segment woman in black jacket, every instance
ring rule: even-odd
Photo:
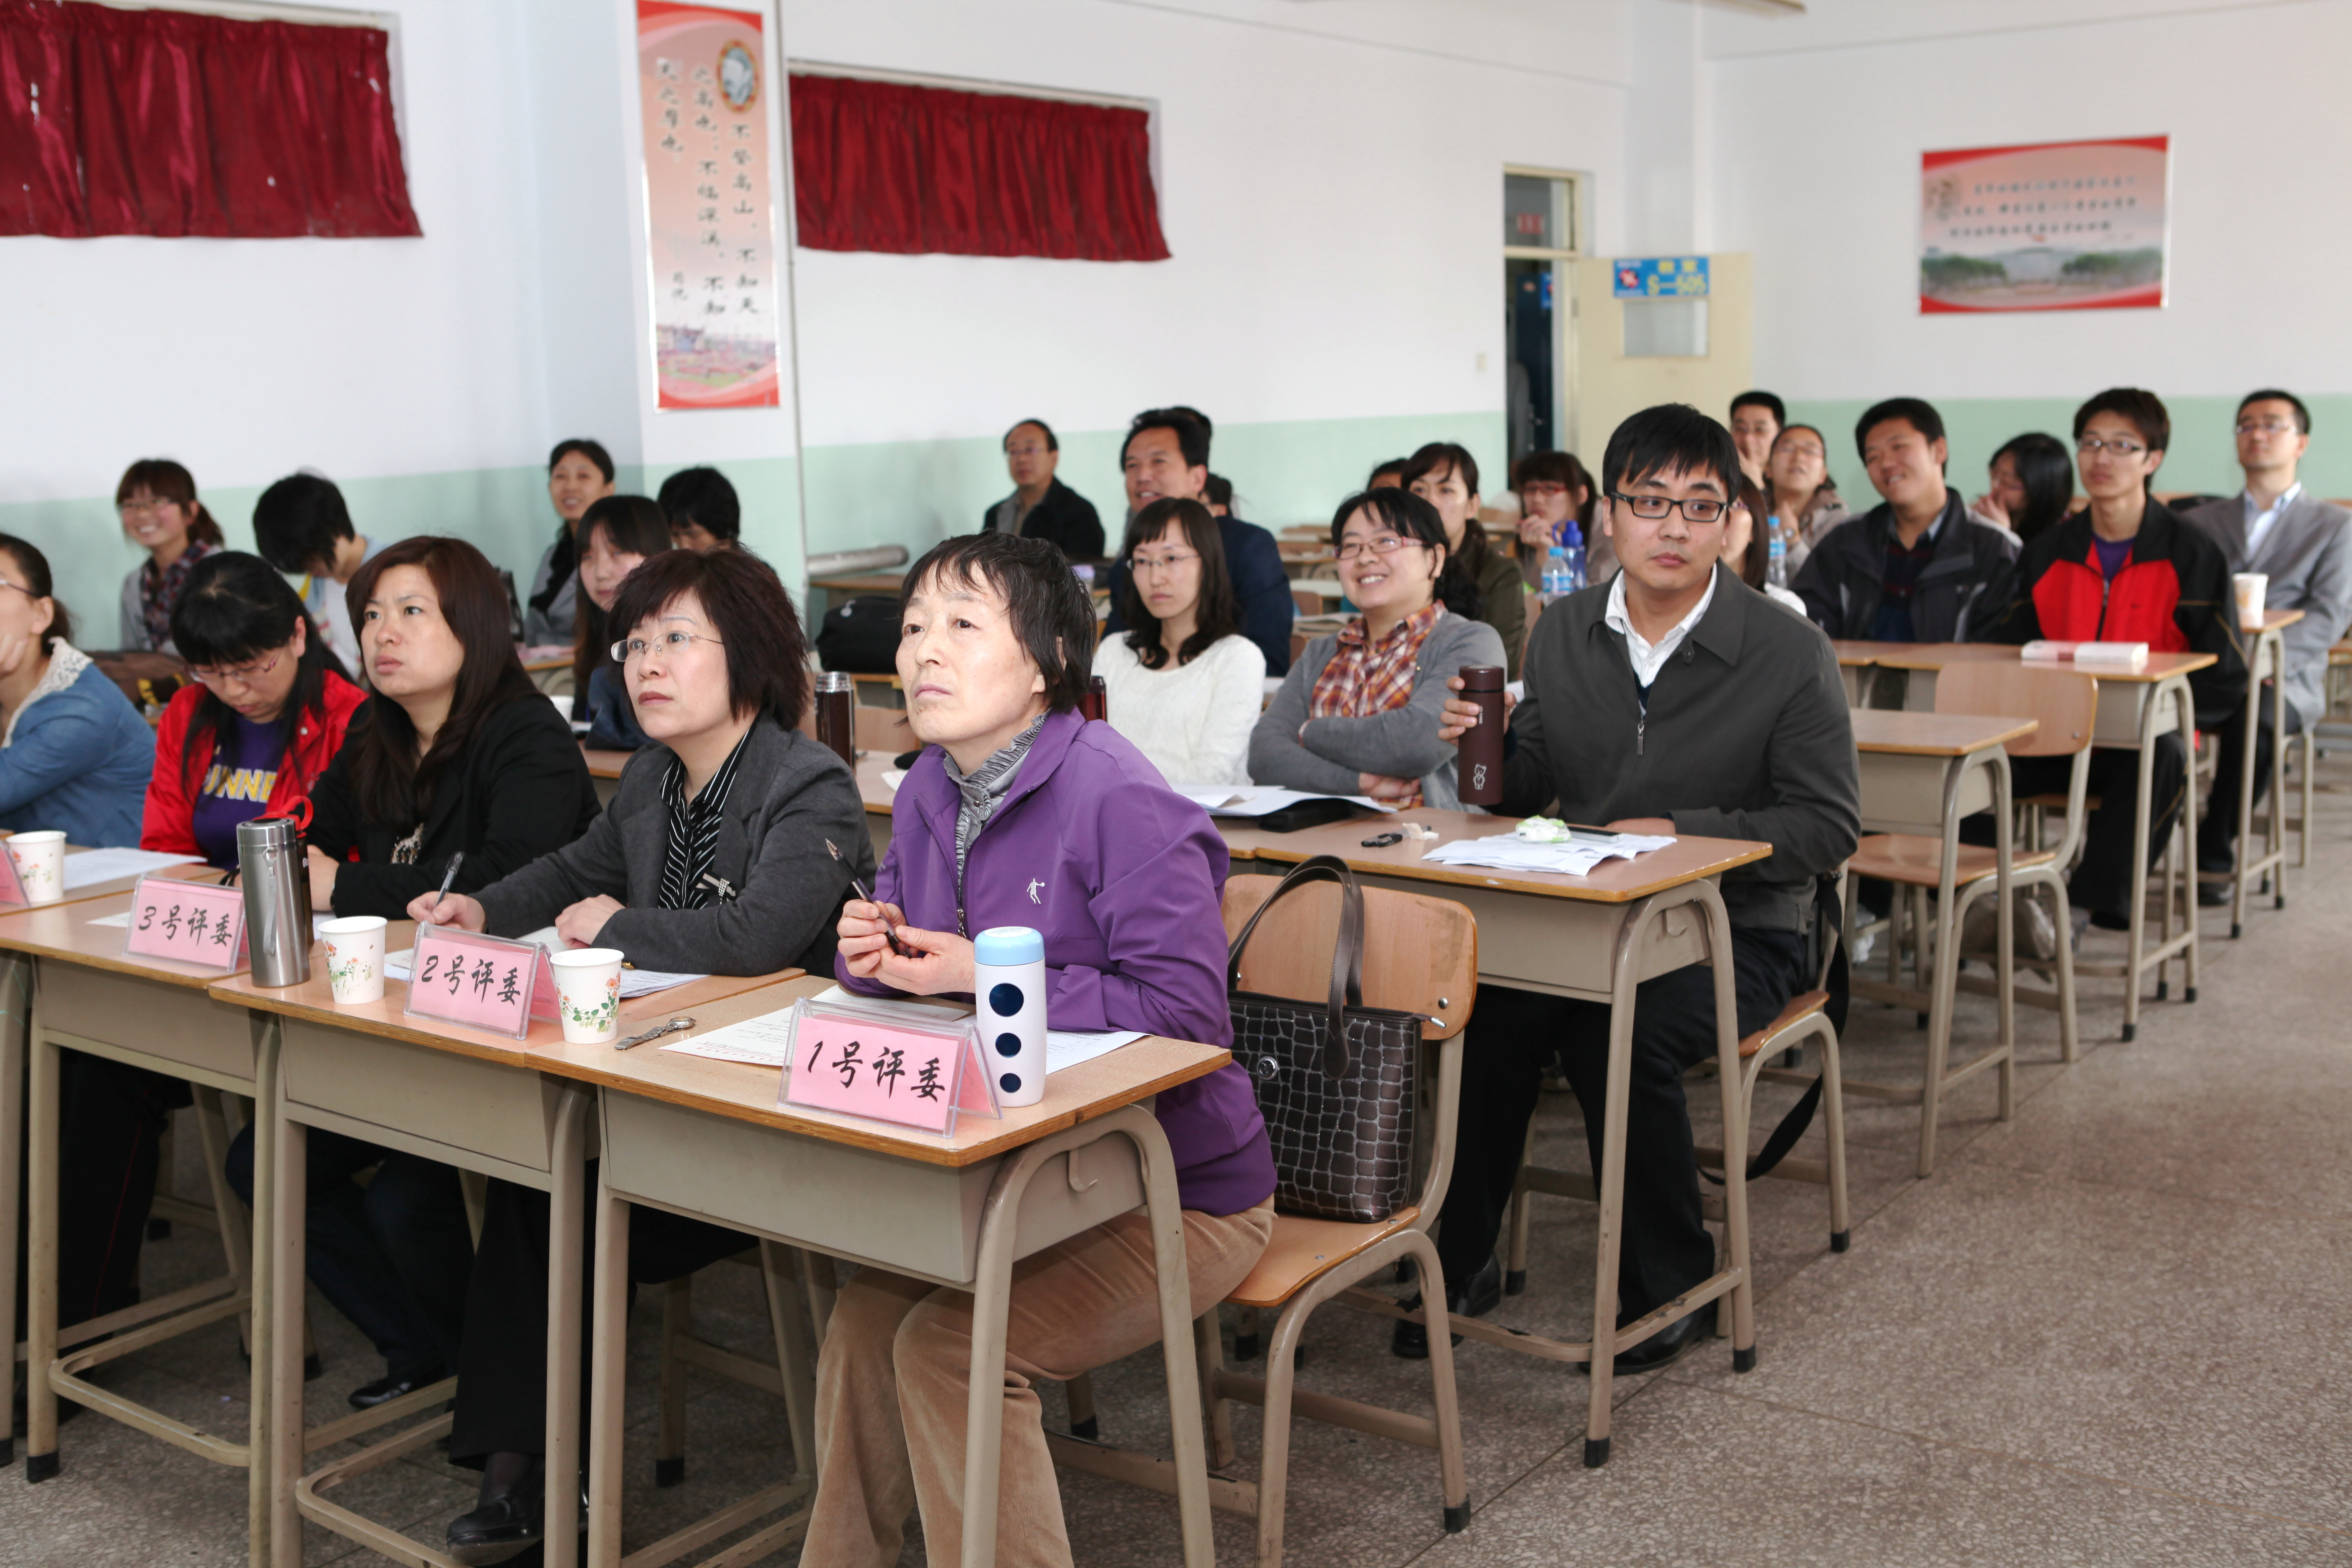
[[[349,602],[372,697],[352,717],[344,743],[314,788],[309,854],[314,910],[403,919],[409,901],[439,887],[452,854],[464,853],[455,888],[476,889],[579,837],[597,814],[593,785],[568,723],[523,673],[509,635],[505,586],[475,546],[452,537],[417,536],[389,547],[366,564],[348,587]],[[473,1247],[457,1173],[451,1166],[320,1130],[309,1142],[309,1268],[321,1293],[374,1342],[386,1360],[386,1375],[352,1392],[351,1404],[366,1409],[455,1372]],[[241,1137],[231,1156],[231,1176],[249,1196],[250,1140]],[[352,1178],[373,1165],[377,1175],[363,1188]]]

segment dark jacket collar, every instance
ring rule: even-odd
[[[1702,647],[1728,665],[1736,665],[1747,637],[1748,614],[1764,601],[1720,562],[1715,569],[1713,595],[1706,610],[1685,640],[1685,647]],[[1606,617],[1611,590],[1606,584],[1590,588],[1578,596],[1575,612],[1586,619],[1581,633],[1588,638],[1597,635],[1617,636],[1608,628]],[[1632,674],[1620,644],[1615,665]]]
[[[2132,542],[2131,561],[2137,563],[2170,557],[2182,522],[2165,504],[2150,494],[2147,500],[2140,525]],[[2081,563],[2089,561],[2095,537],[2089,509],[2085,509],[2064,518],[2053,529],[2054,558]]]
[[[1948,487],[1946,505],[1934,527],[1932,563],[1971,553],[1965,535],[1969,514],[1959,491]],[[1864,563],[1874,578],[1884,581],[1885,549],[1895,534],[1894,509],[1891,503],[1882,501],[1862,519],[1870,544]]]

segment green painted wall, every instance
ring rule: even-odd
[[[2031,431],[2042,431],[2069,443],[2077,399],[1931,399],[1946,424],[1950,450],[1948,473],[1952,484],[1971,498],[1984,492],[1990,457],[2008,438]],[[2172,446],[2155,482],[2158,489],[2227,495],[2238,492],[2243,479],[2235,459],[2232,432],[2237,396],[2181,396],[2166,398],[2173,432]],[[2315,438],[2300,472],[2308,489],[2326,497],[2352,497],[2352,395],[2305,395],[2313,416]],[[1876,504],[1852,438],[1854,424],[1874,400],[1791,401],[1790,419],[1821,426],[1827,437],[1831,468],[1849,505]]]

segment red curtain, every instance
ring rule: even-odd
[[[790,82],[798,243],[822,249],[1142,261],[1168,258],[1150,174],[1148,119],[1141,110],[814,75],[793,75]]]
[[[386,33],[373,28],[255,22],[162,10],[131,11],[49,0],[0,0],[0,234],[249,237],[417,236],[390,97]]]

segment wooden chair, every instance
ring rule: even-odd
[[[1366,887],[1363,1005],[1420,1014],[1424,1042],[1435,1046],[1436,1091],[1424,1104],[1427,1167],[1418,1201],[1378,1224],[1353,1224],[1276,1215],[1272,1241],[1251,1273],[1227,1300],[1235,1305],[1276,1312],[1263,1381],[1225,1369],[1215,1310],[1195,1321],[1213,1472],[1235,1462],[1231,1401],[1259,1404],[1265,1411],[1259,1479],[1255,1485],[1212,1477],[1212,1505],[1256,1518],[1258,1568],[1276,1568],[1282,1559],[1290,1424],[1294,1414],[1438,1450],[1446,1531],[1463,1530],[1470,1515],[1450,1337],[1442,1292],[1425,1300],[1434,1419],[1294,1388],[1297,1348],[1307,1318],[1324,1302],[1361,1293],[1360,1287],[1410,1257],[1425,1280],[1443,1277],[1428,1230],[1443,1204],[1454,1154],[1463,1046],[1476,986],[1476,930],[1469,910],[1451,900]],[[1240,984],[1249,992],[1320,1001],[1328,994],[1332,943],[1339,925],[1339,889],[1325,882],[1297,888],[1262,922],[1244,955]],[[1173,1468],[1159,1461],[1048,1434],[1057,1462],[1172,1492]],[[1236,932],[1279,884],[1274,876],[1236,876],[1226,882],[1223,914],[1229,932]],[[1072,1415],[1093,1406],[1084,1380],[1072,1384]]]
[[[1923,1083],[1916,1088],[1847,1080],[1847,1092],[1922,1107],[1917,1174],[1932,1174],[1937,1108],[1943,1092],[1989,1067],[1999,1072],[2000,1120],[2012,1117],[2014,1087],[2013,1003],[2054,1008],[2060,1015],[2063,1060],[2071,1064],[2078,1054],[2073,958],[2065,874],[2081,845],[2097,683],[2086,674],[1997,662],[1950,665],[1937,675],[1937,712],[2035,718],[2038,730],[2003,748],[2010,756],[2072,756],[2074,763],[2064,806],[2066,827],[2060,845],[2043,848],[2036,833],[2011,852],[2011,889],[2048,886],[2056,899],[2058,938],[2054,961],[2015,960],[2014,964],[2055,974],[2054,991],[2040,994],[1959,975],[1960,933],[1969,906],[1998,889],[1996,849],[1957,844],[1954,824],[1941,840],[1918,835],[1874,835],[1864,837],[1849,864],[1850,874],[1887,879],[1897,889],[1889,930],[1888,982],[1854,978],[1856,996],[1924,1009],[1929,1017],[1928,1059]],[[1954,996],[1958,989],[1992,992],[2000,1005],[2001,1024],[1998,1044],[1955,1070],[1948,1068]],[[1906,899],[1914,951],[1911,988],[1892,984],[1903,943]],[[1929,888],[1937,890],[1938,915],[1932,940],[1923,909]],[[2011,940],[2005,910],[1999,940]],[[1996,810],[2007,805],[2005,787],[1996,795]]]
[[[1318,616],[1324,613],[1324,601],[1320,594],[1308,589],[1294,586],[1291,593],[1297,613],[1303,616]]]

